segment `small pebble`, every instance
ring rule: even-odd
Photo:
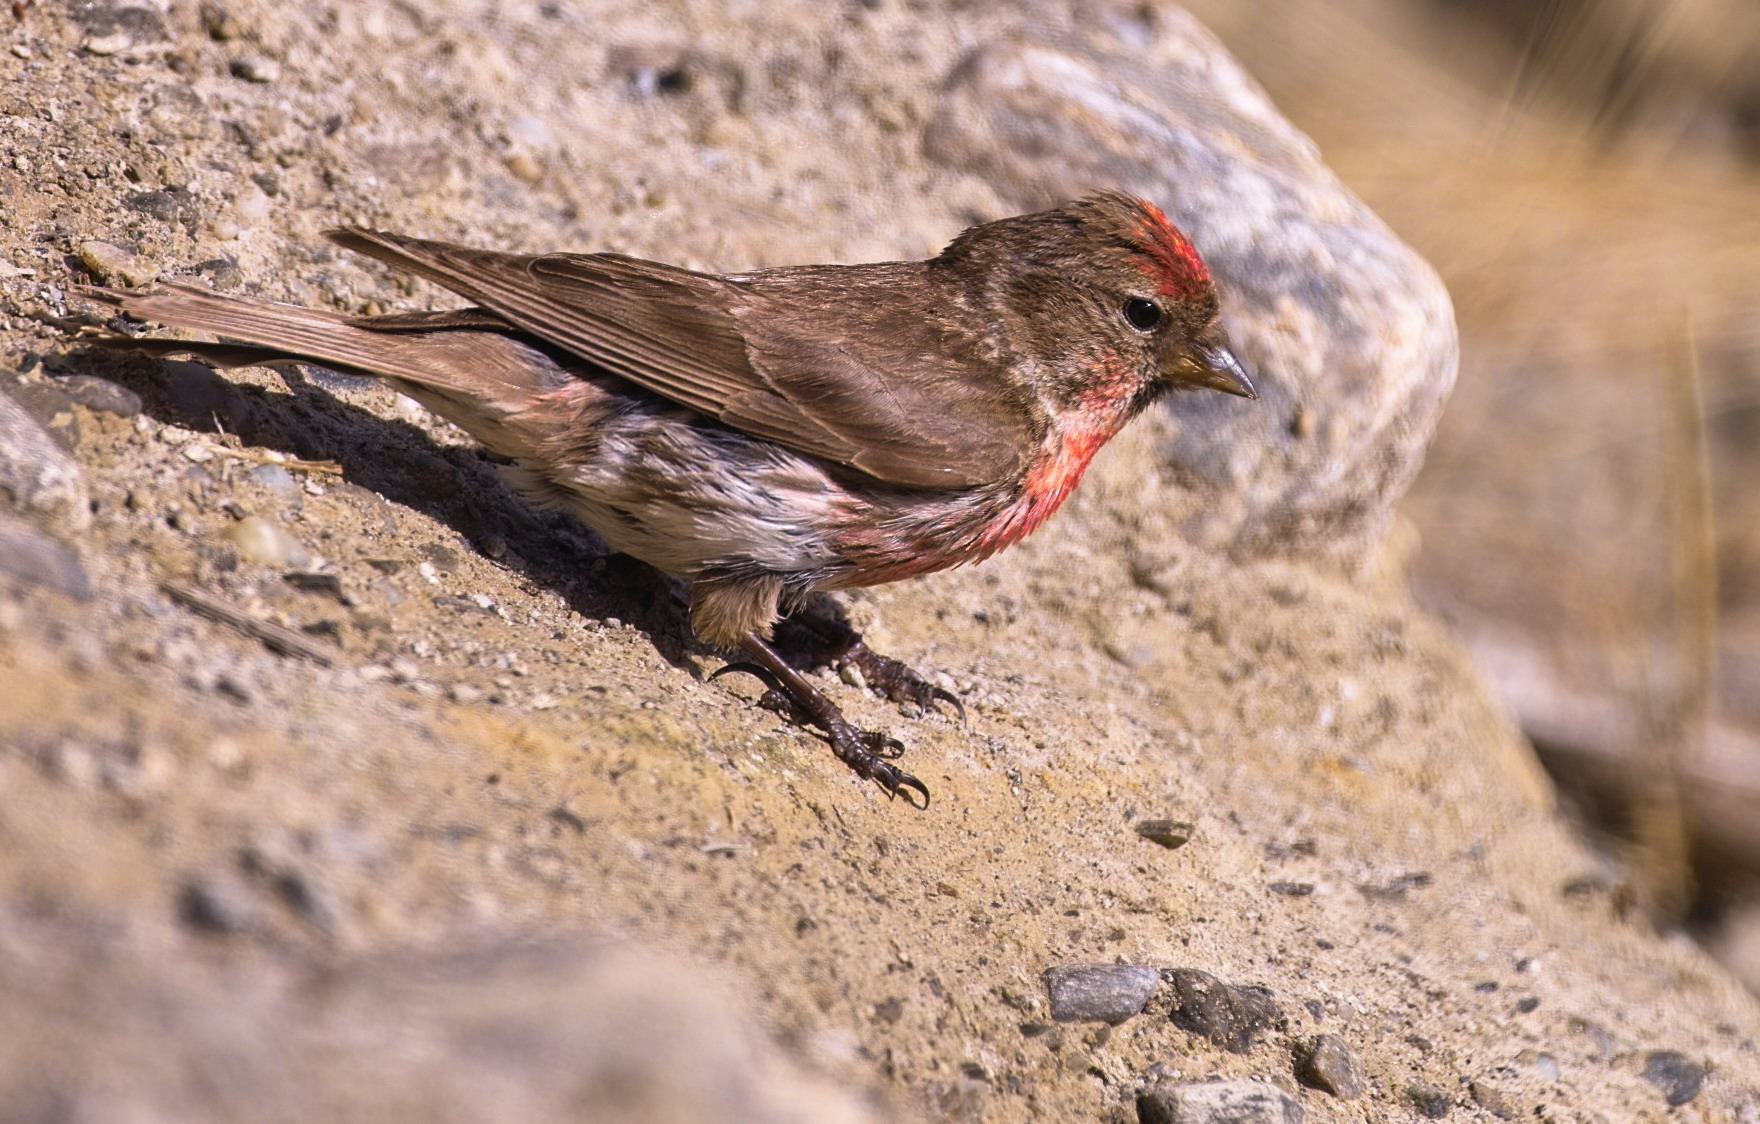
[[[1151,967],[1119,964],[1106,965],[1065,965],[1045,970],[1044,981],[1049,994],[1051,1018],[1057,1022],[1101,1022],[1116,1025],[1140,1013],[1162,982],[1159,971]]]
[[[1189,841],[1195,829],[1192,823],[1167,819],[1150,819],[1138,822],[1134,827],[1136,834],[1169,849],[1177,849]]]
[[[447,697],[453,702],[463,704],[471,704],[481,701],[484,696],[484,692],[476,686],[466,683],[454,683],[447,688]]]
[[[281,69],[280,64],[274,59],[261,55],[244,55],[232,59],[229,64],[229,71],[235,77],[257,84],[272,84],[280,79]]]
[[[69,399],[91,410],[110,413],[122,417],[133,417],[139,414],[144,406],[138,393],[109,380],[90,375],[72,375],[55,380],[56,384]]]
[[[1321,1034],[1298,1046],[1296,1076],[1303,1084],[1329,1093],[1341,1099],[1352,1099],[1362,1095],[1368,1086],[1357,1057],[1341,1037],[1330,1034]]]
[[[83,47],[88,53],[103,57],[113,56],[128,50],[134,45],[132,36],[126,32],[119,31],[108,35],[91,37],[84,42]]]
[[[1610,1056],[1618,1050],[1618,1044],[1610,1033],[1594,1022],[1578,1017],[1572,1017],[1567,1025],[1572,1033],[1586,1037],[1590,1042],[1592,1049],[1591,1057],[1602,1058]]]
[[[552,146],[554,139],[551,128],[543,118],[535,115],[523,115],[510,123],[507,129],[508,139],[513,143],[531,151],[544,151]]]
[[[1420,1115],[1428,1119],[1443,1119],[1451,1109],[1451,1100],[1445,1089],[1423,1082],[1414,1082],[1406,1087],[1406,1097]]]
[[[214,680],[213,689],[218,693],[226,696],[242,704],[248,704],[253,701],[255,694],[248,683],[228,672],[222,672]]]
[[[291,472],[281,465],[265,464],[252,469],[246,476],[285,503],[299,503],[302,499],[302,494],[296,480]]]
[[[318,572],[295,570],[283,574],[283,582],[302,591],[326,594],[345,604],[350,600],[344,589],[339,575],[332,572]]]
[[[257,900],[247,887],[230,877],[215,878],[197,878],[185,885],[179,899],[179,915],[186,925],[217,934],[238,934],[259,931],[265,923],[265,916]]]
[[[1139,1124],[1300,1124],[1304,1116],[1300,1104],[1274,1085],[1264,1081],[1237,1080],[1229,1081],[1176,1084],[1165,1083],[1148,1088],[1138,1095],[1137,1106]]]
[[[196,208],[195,198],[188,190],[180,188],[137,192],[125,197],[123,201],[124,207],[164,221],[178,221],[192,215]]]
[[[305,569],[311,565],[312,556],[305,546],[276,522],[261,516],[251,516],[234,524],[227,530],[226,535],[242,558],[283,569]]]
[[[1517,1110],[1500,1090],[1482,1081],[1474,1081],[1469,1084],[1469,1095],[1477,1105],[1499,1119],[1508,1120],[1515,1119],[1518,1114]]]
[[[1183,1030],[1204,1037],[1217,1047],[1239,1055],[1250,1051],[1257,1037],[1279,1022],[1283,1013],[1269,990],[1262,987],[1231,985],[1206,972],[1184,968],[1171,970],[1166,976],[1175,997],[1170,1019]]]
[[[1692,1100],[1701,1090],[1706,1074],[1706,1068],[1676,1051],[1651,1051],[1646,1054],[1642,1077],[1661,1090],[1668,1105],[1679,1106]]]
[[[1557,1059],[1549,1053],[1525,1050],[1518,1055],[1517,1060],[1523,1064],[1538,1077],[1549,1082],[1556,1082],[1560,1080],[1561,1072]]]
[[[530,155],[522,151],[517,151],[508,155],[504,160],[504,165],[512,176],[522,182],[530,184],[540,181],[544,174],[543,166]]]
[[[432,420],[433,415],[417,401],[400,393],[394,397],[390,412],[394,418],[419,425]]]
[[[159,272],[128,249],[98,239],[80,242],[76,249],[81,262],[98,281],[105,283],[119,282],[131,286],[143,286],[152,282]]]

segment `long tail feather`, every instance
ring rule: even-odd
[[[567,388],[585,389],[576,375],[548,352],[507,331],[478,330],[470,325],[488,320],[469,316],[435,316],[436,330],[420,331],[405,318],[377,331],[370,320],[356,320],[335,312],[231,298],[190,286],[175,284],[142,294],[91,288],[83,294],[145,320],[230,338],[220,342],[106,336],[93,342],[158,355],[189,354],[226,366],[306,362],[347,372],[381,378],[473,434],[492,449],[512,457],[532,456],[532,432],[513,421],[532,412],[541,395]]]

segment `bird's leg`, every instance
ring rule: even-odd
[[[885,734],[857,729],[845,719],[839,707],[782,658],[769,643],[753,631],[741,637],[741,646],[752,658],[752,664],[734,664],[723,670],[751,670],[798,709],[799,715],[826,732],[833,752],[859,775],[877,783],[893,797],[903,792],[908,803],[916,804],[911,793],[921,794],[923,809],[929,805],[929,791],[921,781],[884,760],[902,753],[903,745]]]
[[[777,625],[778,646],[806,649],[812,662],[830,666],[838,670],[851,666],[861,673],[863,681],[892,701],[913,703],[925,711],[936,709],[937,702],[947,702],[954,708],[963,724],[967,720],[963,704],[957,696],[931,683],[902,661],[874,652],[844,618],[832,613],[815,611],[810,607],[790,615]]]

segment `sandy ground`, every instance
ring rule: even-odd
[[[0,599],[0,938],[0,1082],[39,1119],[254,1119],[1136,1119],[1137,1093],[1157,1083],[1259,1078],[1299,1101],[1308,1119],[1760,1120],[1760,1006],[1693,945],[1653,934],[1623,881],[1566,829],[1532,755],[1446,631],[1409,600],[1399,530],[1357,560],[1185,546],[1168,523],[1190,491],[1155,468],[1184,417],[1142,424],[1105,450],[1076,498],[1034,540],[988,564],[847,599],[871,640],[961,693],[970,722],[908,714],[828,675],[825,686],[858,720],[897,732],[937,801],[921,815],[851,778],[815,738],[754,705],[756,690],[691,641],[678,590],[562,520],[523,508],[465,437],[378,386],[324,374],[232,373],[69,349],[57,325],[65,285],[197,272],[224,289],[349,308],[423,306],[441,299],[329,252],[316,232],[353,220],[516,248],[608,248],[711,268],[927,255],[968,222],[1008,212],[1006,186],[925,158],[921,137],[960,58],[1019,29],[1097,35],[1114,49],[1151,51],[1178,21],[1151,8],[1038,13],[900,5],[340,6],[303,14],[244,2],[218,7],[26,6],[0,53],[0,373],[78,462],[88,501],[30,516],[73,550]],[[1268,991],[1277,1009],[1241,1054],[1186,1029],[1170,984],[1119,1025],[1054,1021],[1043,973],[1066,964],[1196,969]],[[171,599],[172,582],[294,631],[330,662],[286,656]],[[1296,1056],[1319,1034],[1339,1036],[1361,1067],[1361,1095],[1345,1099],[1298,1082]],[[67,376],[98,375],[141,396],[115,413],[72,402]],[[1192,825],[1174,850],[1135,830],[1157,818]]]

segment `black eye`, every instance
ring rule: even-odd
[[[1155,302],[1140,298],[1130,298],[1125,301],[1122,310],[1127,321],[1136,329],[1147,332],[1155,328],[1161,319],[1162,311]]]

